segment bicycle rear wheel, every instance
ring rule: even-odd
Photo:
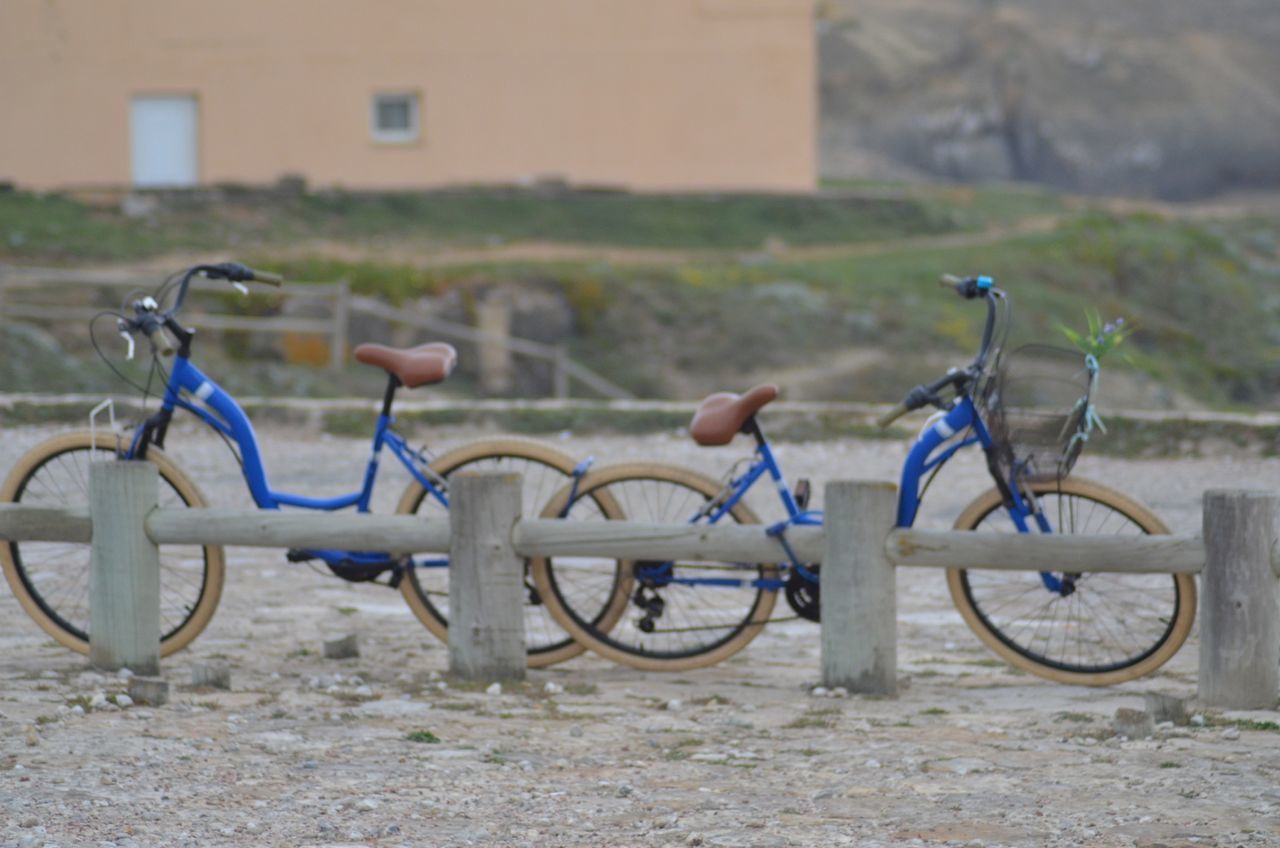
[[[778,570],[775,565],[720,563],[704,561],[622,561],[600,557],[579,556],[531,559],[533,580],[551,615],[574,638],[602,656],[642,670],[679,671],[712,665],[742,651],[767,623],[777,597],[777,586],[762,585],[762,581],[777,582]],[[595,500],[606,491],[629,521],[687,524],[724,488],[718,482],[683,468],[647,463],[603,467],[587,474],[574,489],[566,488],[547,507],[546,514],[563,514],[567,520],[597,520],[601,518]],[[739,523],[758,523],[757,517],[740,502],[726,519]],[[607,586],[614,592],[603,615],[600,608]]]
[[[516,439],[494,439],[465,445],[438,458],[431,466],[432,471],[447,481],[450,475],[459,471],[499,471],[519,473],[522,478],[522,515],[537,516],[553,494],[570,479],[577,463],[568,455],[538,442]],[[442,641],[447,641],[448,627],[449,577],[446,557],[416,558],[418,565],[407,572],[400,585],[402,593],[417,618]],[[525,630],[529,666],[543,667],[564,661],[582,653],[585,649],[560,627],[548,612],[541,597],[529,578],[526,564]],[[447,519],[447,508],[420,484],[414,481],[402,496],[397,512]],[[616,509],[605,497],[597,506],[603,514],[615,515]],[[608,596],[601,603],[608,605]]]
[[[1096,573],[1042,575],[1038,572],[950,569],[946,575],[952,598],[965,621],[988,647],[1014,666],[1055,682],[1089,685],[1106,685],[1131,680],[1155,671],[1176,653],[1190,633],[1196,610],[1196,585],[1191,575]],[[1055,532],[1079,535],[1133,535],[1169,533],[1168,528],[1149,510],[1118,492],[1088,480],[1068,477],[1062,480],[1037,483],[1030,487]],[[953,524],[956,529],[1003,533],[1017,532],[1003,507],[1000,494],[993,489],[973,501]]]
[[[43,542],[13,542],[0,545],[0,563],[10,586],[25,611],[60,644],[84,655],[89,653],[89,625],[90,547],[83,544]],[[187,645],[208,625],[220,599],[225,573],[225,558],[222,546],[167,545],[160,548],[161,656],[167,656]],[[89,431],[77,431],[58,436],[36,445],[19,459],[0,489],[0,502],[15,502],[27,505],[88,509],[89,465],[94,441]],[[159,471],[159,508],[203,507],[208,504],[199,489],[163,451],[153,447],[146,454]],[[112,433],[98,433],[96,447],[102,460],[116,455],[117,439]]]

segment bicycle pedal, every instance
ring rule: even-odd
[[[307,550],[303,549],[292,548],[287,550],[286,555],[286,559],[290,562],[296,563],[312,561],[317,558],[315,554]]]
[[[797,481],[794,492],[794,498],[799,509],[803,510],[807,509],[811,494],[811,488],[810,481],[806,478],[802,478]]]
[[[407,557],[402,557],[395,563],[389,571],[389,576],[386,584],[389,588],[398,589],[405,576],[406,570],[413,567],[411,558]]]

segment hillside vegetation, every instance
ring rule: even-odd
[[[0,261],[26,264],[146,262],[174,270],[188,260],[234,256],[306,281],[350,280],[355,291],[457,320],[472,318],[477,298],[500,288],[513,300],[515,333],[570,345],[571,355],[641,396],[686,398],[775,378],[792,398],[894,401],[912,384],[964,359],[976,347],[983,311],[935,287],[939,272],[993,274],[1015,303],[1014,339],[1064,342],[1059,325],[1083,326],[1086,307],[1136,323],[1141,329],[1107,365],[1112,406],[1280,407],[1280,228],[1275,219],[1236,210],[1231,214],[1190,216],[1177,209],[1123,211],[1053,194],[1016,188],[934,189],[876,184],[816,197],[745,196],[677,197],[561,192],[456,192],[392,195],[237,193],[148,197],[146,210],[87,205],[67,197],[0,194]],[[112,385],[104,367],[76,368],[88,355],[82,326],[45,329],[5,324],[0,378],[6,391],[99,389]],[[240,390],[284,394],[376,393],[376,381],[357,368],[343,378],[290,364],[280,349],[226,335],[221,355],[241,358],[232,370],[209,369]],[[266,312],[278,308],[272,299],[225,299],[224,308]],[[521,393],[545,391],[547,374],[532,369],[518,375]],[[451,388],[473,393],[465,373]],[[380,330],[357,326],[354,339]]]

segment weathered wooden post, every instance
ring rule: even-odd
[[[561,342],[555,346],[553,364],[553,394],[556,399],[567,399],[570,395],[570,377],[568,370],[569,353],[567,344]]]
[[[1205,705],[1239,709],[1269,709],[1275,706],[1280,688],[1280,582],[1272,568],[1273,547],[1277,542],[1277,512],[1280,496],[1269,492],[1229,490],[1211,490],[1204,493],[1203,534],[1207,557],[1201,577],[1199,698]]]
[[[449,570],[449,629],[448,638],[451,673],[468,680],[517,680],[525,678],[526,663],[523,561],[512,548],[512,531],[521,514],[522,483],[520,474],[491,472],[487,473],[461,473],[450,477],[449,488],[451,539]]]
[[[119,461],[112,459],[91,463],[89,476],[90,512],[93,524],[90,569],[90,662],[98,668],[110,670],[128,668],[143,676],[159,674],[160,613],[159,586],[159,549],[146,533],[145,518],[157,506],[158,478],[156,466],[146,461]]]
[[[896,643],[896,572],[885,553],[885,541],[896,520],[897,486],[886,482],[834,481],[826,484],[824,500],[824,524],[826,547],[821,574],[821,649],[824,686],[840,686],[857,693],[892,696],[897,694]]]
[[[511,391],[513,380],[513,363],[511,349],[507,342],[511,334],[512,305],[506,292],[496,289],[490,291],[476,306],[476,328],[485,336],[478,346],[478,360],[480,389],[487,395],[505,395]]]
[[[342,370],[345,365],[348,342],[349,315],[350,309],[350,283],[345,279],[340,279],[337,284],[334,297],[332,328],[330,335],[329,366],[331,370],[338,371]]]

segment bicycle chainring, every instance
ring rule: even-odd
[[[784,588],[786,600],[799,617],[816,622],[820,621],[820,582],[805,577],[798,569],[792,568]],[[804,567],[817,578],[820,571],[820,565],[812,564]]]
[[[398,585],[403,568],[399,562],[390,560],[371,563],[355,562],[349,559],[345,559],[339,562],[325,562],[329,569],[337,576],[349,582],[372,582],[388,571],[392,572],[391,585]]]

